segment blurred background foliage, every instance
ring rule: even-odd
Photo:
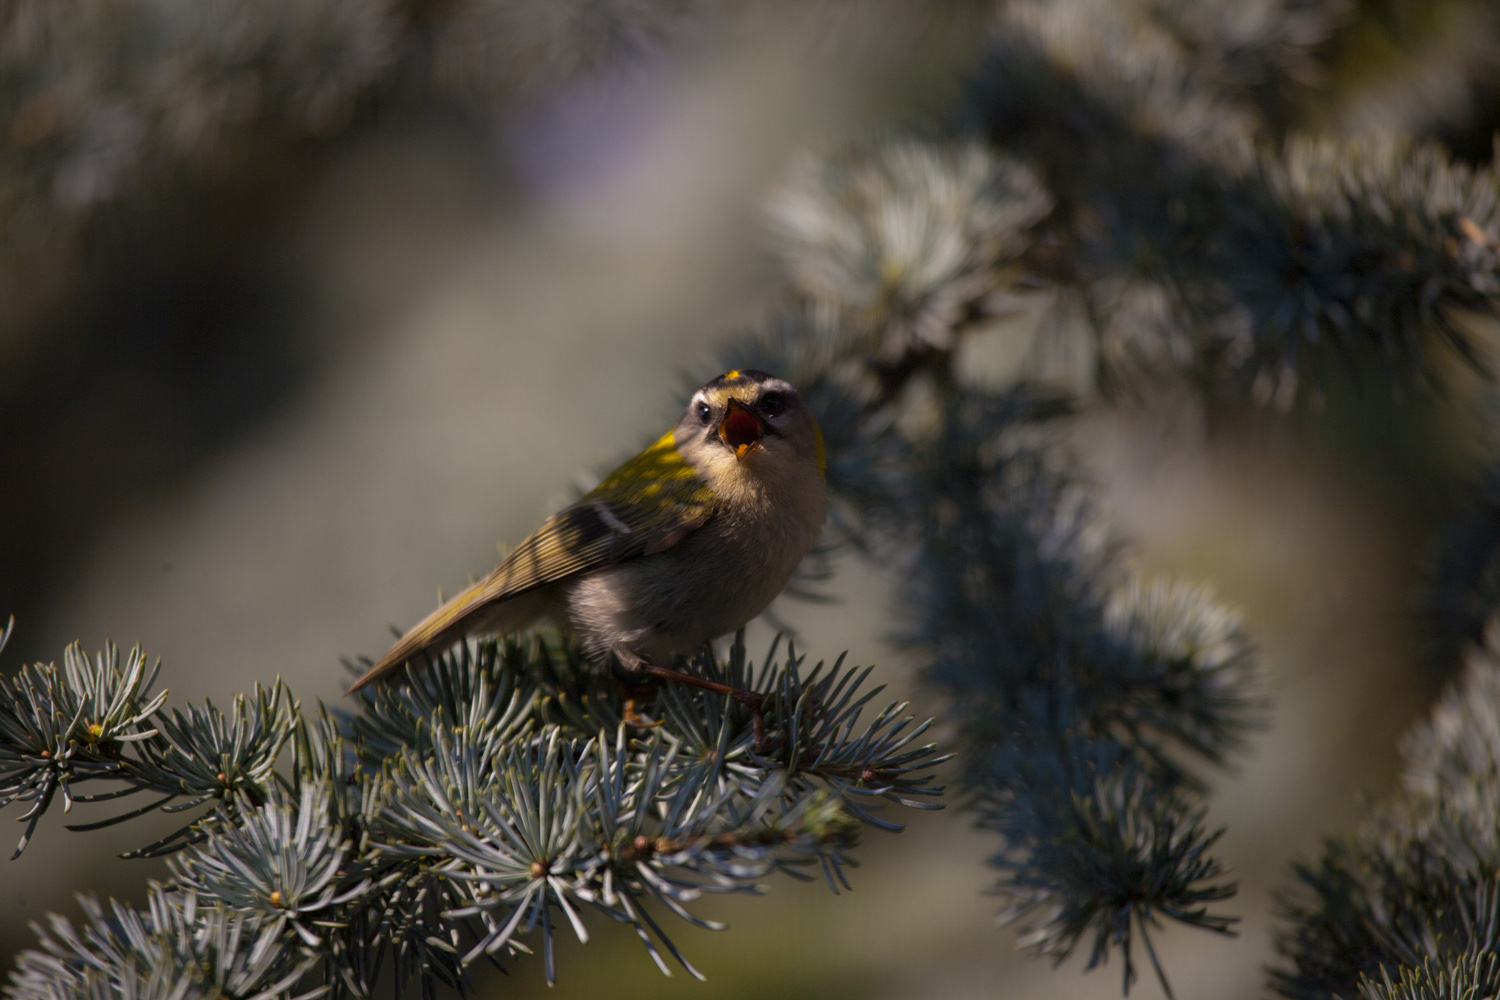
[[[920,432],[948,377],[990,389],[1043,385],[1003,461],[977,447],[973,468],[1064,450],[1071,464],[1039,469],[1052,511],[1081,483],[1110,520],[1107,540],[1084,531],[1067,558],[1151,574],[1210,582],[1259,646],[1259,731],[1206,745],[1232,769],[1193,774],[1239,895],[1213,909],[1240,917],[1237,939],[1167,928],[1155,941],[1180,996],[1260,996],[1268,963],[1289,996],[1344,992],[1373,966],[1339,965],[1341,921],[1369,902],[1471,878],[1471,902],[1438,909],[1458,928],[1493,927],[1493,847],[1435,805],[1461,768],[1442,740],[1466,709],[1457,695],[1398,752],[1500,600],[1488,364],[1497,244],[1493,133],[1500,118],[1500,13],[1482,0],[1343,0],[778,3],[668,2],[10,0],[0,12],[0,607],[19,618],[7,663],[53,659],[68,640],[141,642],[163,658],[177,704],[286,678],[304,700],[339,697],[339,657],[379,652],[388,622],[407,623],[527,531],[586,475],[649,438],[680,406],[681,389],[758,350],[796,366],[775,331],[841,331],[834,348],[868,362],[854,402],[908,396],[895,420]],[[1118,995],[1119,979],[1025,961],[994,922],[984,861],[1010,827],[1003,801],[976,832],[956,813],[919,820],[902,837],[867,836],[853,900],[780,883],[766,900],[713,902],[731,933],[683,935],[709,986],[661,977],[623,933],[562,951],[564,993],[845,996]],[[963,698],[969,648],[915,628],[939,578],[833,555],[827,605],[782,600],[774,610],[820,652],[842,649],[939,712],[944,689]],[[142,902],[154,862],[113,860],[139,833],[50,836],[45,822],[26,859],[0,871],[4,951],[33,943],[24,923],[51,909],[75,915],[81,888]],[[1421,965],[1423,928],[1391,927],[1381,940],[1400,965]],[[1104,639],[1131,631],[1112,590],[1095,595]],[[1436,829],[1470,846],[1415,859],[1408,847]],[[481,991],[542,991],[539,962]],[[1341,858],[1374,856],[1386,880],[1342,879]],[[1284,909],[1317,918],[1275,958]],[[911,497],[842,515],[888,527]],[[954,714],[968,739],[1005,745],[979,718]],[[942,425],[958,437],[996,415],[968,412]],[[1130,600],[1168,606],[1185,592],[1144,587]],[[1460,954],[1477,983],[1496,971]],[[1491,805],[1484,782],[1463,816]],[[1380,996],[1427,995],[1392,981]],[[1313,874],[1288,891],[1290,862]]]

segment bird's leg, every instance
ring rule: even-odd
[[[696,687],[731,697],[751,710],[755,745],[757,751],[765,749],[765,730],[762,710],[765,698],[761,693],[720,683],[686,673],[658,666],[642,659],[635,665],[635,669],[650,676]]]

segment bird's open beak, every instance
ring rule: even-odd
[[[742,459],[749,453],[759,447],[765,432],[765,425],[761,419],[736,399],[731,398],[728,402],[727,412],[719,427],[719,434],[724,443],[735,453],[737,458]]]

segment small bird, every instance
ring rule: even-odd
[[[778,595],[819,534],[826,517],[823,440],[812,414],[790,383],[758,370],[733,370],[713,379],[694,394],[676,427],[622,465],[577,502],[554,515],[513,550],[495,570],[442,605],[403,636],[349,688],[350,694],[386,676],[425,650],[444,647],[465,636],[507,634],[549,620],[572,627],[589,659],[602,663],[614,655],[624,670],[687,683],[739,697],[759,709],[755,695],[669,669],[673,658],[744,626]],[[626,707],[627,721],[642,725],[631,698]]]

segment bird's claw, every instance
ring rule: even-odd
[[[626,700],[622,714],[622,719],[626,725],[643,729],[651,729],[660,727],[664,724],[663,720],[652,720],[641,714],[636,707],[636,700],[633,696]]]

